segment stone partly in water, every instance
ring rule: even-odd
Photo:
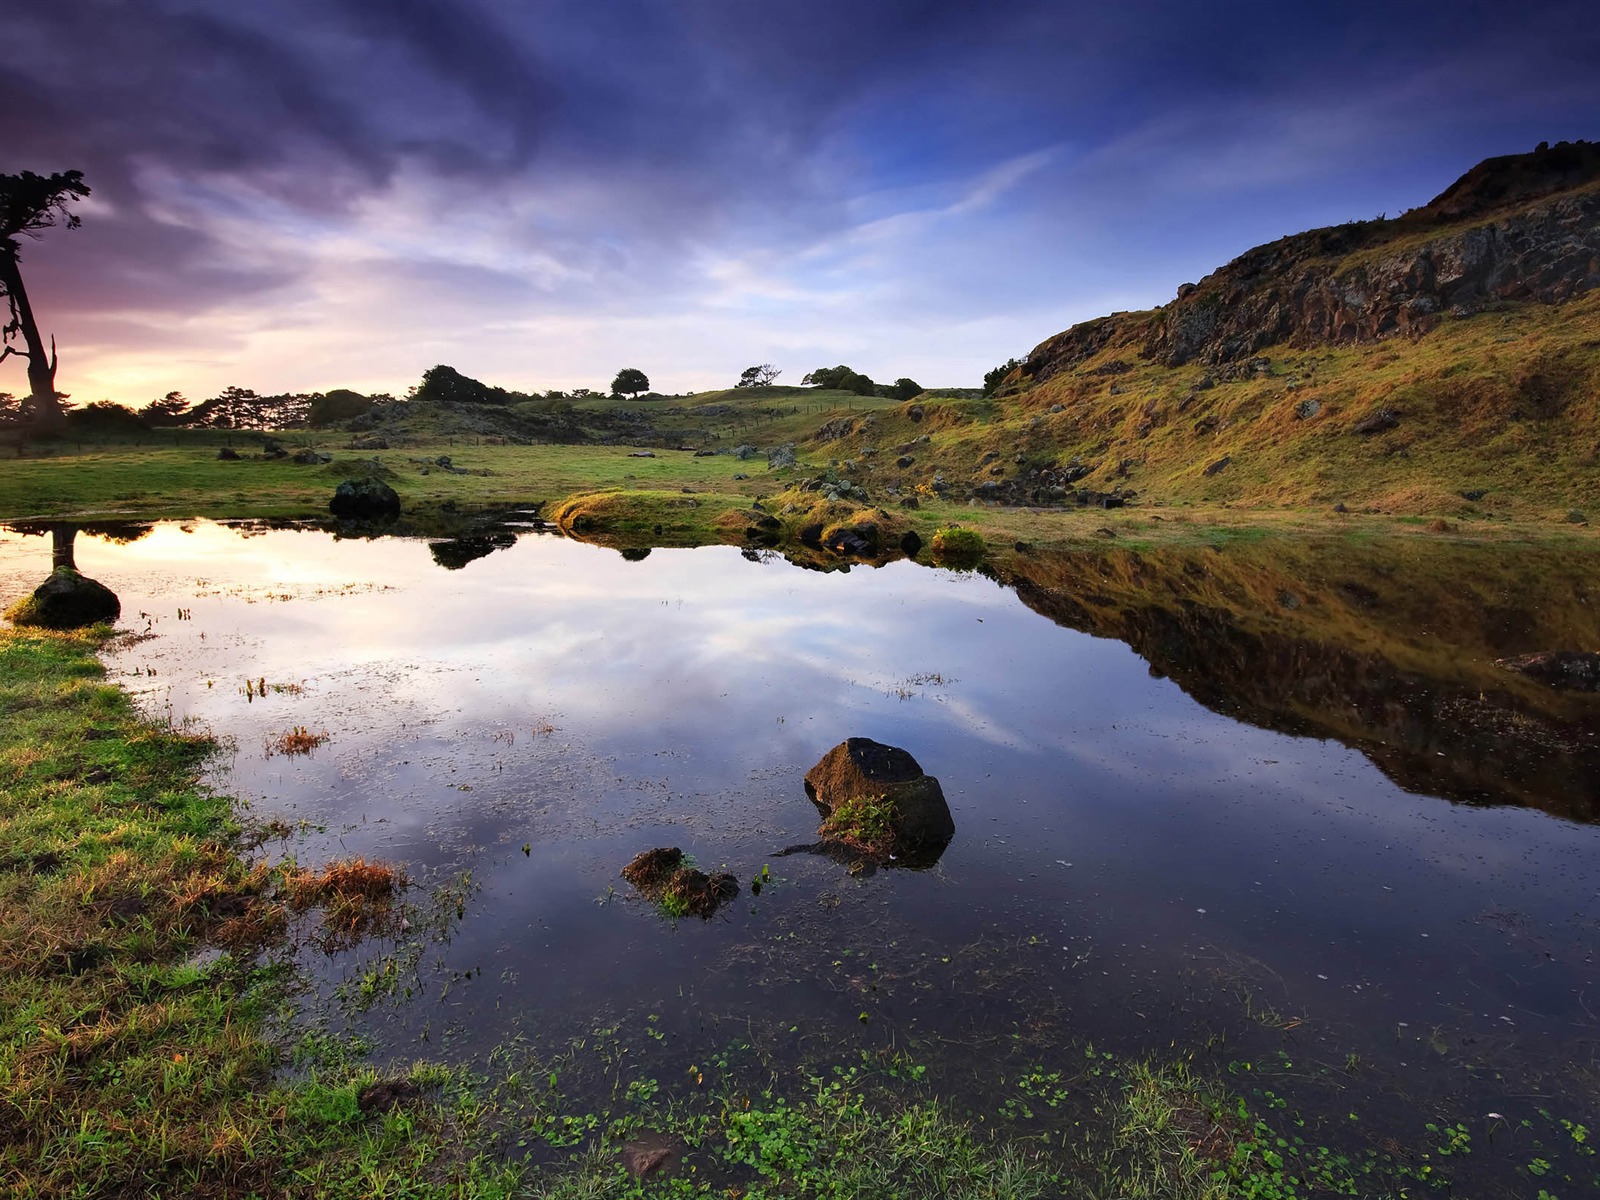
[[[622,874],[642,895],[671,916],[694,915],[708,919],[721,904],[738,895],[739,886],[734,876],[724,873],[709,875],[685,864],[685,857],[680,849],[663,847],[641,852],[623,868]]]
[[[1600,653],[1576,651],[1548,651],[1497,660],[1496,665],[1523,675],[1534,681],[1559,690],[1593,692],[1600,692]]]
[[[398,515],[402,506],[397,493],[383,481],[372,478],[345,480],[339,484],[329,506],[334,515],[344,518],[373,518]]]
[[[954,837],[955,825],[938,780],[927,775],[909,752],[865,738],[851,738],[830,750],[805,776],[806,792],[825,816],[818,833],[826,842],[847,846],[872,861],[931,867]]]
[[[16,625],[63,630],[114,622],[120,614],[120,602],[116,594],[99,582],[84,576],[69,567],[59,567],[30,595],[17,602],[4,615]]]

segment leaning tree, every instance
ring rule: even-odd
[[[47,352],[21,277],[19,236],[38,237],[42,230],[55,226],[59,221],[69,228],[78,226],[81,218],[67,210],[68,203],[91,194],[79,171],[72,170],[43,177],[27,170],[17,175],[0,174],[0,293],[7,301],[10,319],[0,332],[0,362],[13,355],[26,359],[33,424],[41,432],[55,432],[65,425],[65,413],[55,383],[57,360],[54,337]],[[20,349],[12,342],[20,337],[22,345]]]

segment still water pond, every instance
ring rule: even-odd
[[[1237,1052],[1370,1064],[1372,1102],[1400,1121],[1436,1110],[1481,1113],[1529,1103],[1591,1105],[1583,1086],[1595,1030],[1600,829],[1524,806],[1467,806],[1397,785],[1352,738],[1289,736],[1212,711],[1122,642],[1057,625],[993,579],[902,562],[823,573],[734,548],[658,549],[644,557],[516,529],[483,557],[433,550],[425,539],[339,540],[322,530],[162,523],[131,542],[79,538],[78,566],[120,593],[124,628],[146,634],[114,652],[110,670],[159,718],[196,719],[230,742],[215,778],[258,817],[306,823],[287,845],[303,862],[355,854],[401,863],[416,882],[461,898],[446,935],[394,965],[377,1004],[340,1007],[381,960],[373,949],[305,957],[340,1026],[376,1032],[381,1057],[474,1056],[509,1039],[561,1041],[605,1023],[647,1022],[671,1063],[691,1062],[738,1034],[806,1053],[819,1047],[913,1046],[952,1082],[1090,1043],[1143,1055],[1230,1036]],[[831,746],[854,735],[906,748],[944,785],[957,834],[932,869],[857,871],[823,855],[781,852],[817,840],[801,777]],[[667,844],[740,878],[742,895],[709,920],[667,921],[618,877],[634,853]],[[0,589],[13,596],[44,573],[42,539],[0,533]],[[298,726],[330,737],[309,757],[272,754],[271,739]],[[1531,796],[1552,812],[1582,810],[1593,796]],[[1593,738],[1592,715],[1580,706],[1565,727]],[[1544,788],[1586,789],[1581,770]],[[748,883],[766,866],[773,882],[753,896]]]

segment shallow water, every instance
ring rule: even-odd
[[[401,972],[410,992],[338,1019],[379,1033],[383,1057],[474,1056],[511,1037],[558,1042],[610,1020],[641,1022],[670,1035],[662,1063],[692,1063],[736,1033],[807,1047],[916,1045],[951,1079],[977,1080],[985,1062],[1038,1060],[1070,1042],[1159,1054],[1220,1028],[1246,1046],[1263,1032],[1329,1062],[1355,1053],[1382,1075],[1388,1112],[1509,1109],[1525,1094],[1587,1110],[1574,1076],[1593,1051],[1600,829],[1520,806],[1473,807],[1402,789],[1355,744],[1266,730],[1203,706],[1123,643],[1054,624],[994,580],[901,562],[825,574],[726,547],[654,551],[638,562],[603,548],[531,532],[457,570],[442,569],[424,539],[338,540],[326,531],[164,523],[131,543],[79,538],[78,566],[120,593],[124,628],[150,634],[114,652],[109,668],[159,718],[195,719],[231,741],[215,779],[261,817],[309,822],[291,848],[303,861],[356,853],[400,862],[423,887],[462,887],[461,916]],[[824,856],[779,852],[816,839],[801,776],[831,746],[852,735],[905,747],[943,783],[957,835],[933,869],[852,873]],[[635,852],[671,844],[740,878],[742,895],[710,920],[665,921],[618,877]],[[43,574],[49,553],[40,539],[0,533],[0,594],[15,595]],[[373,951],[323,955],[305,956],[328,998],[373,967]],[[271,753],[270,740],[298,726],[330,737],[309,757]],[[775,882],[754,897],[747,885],[765,863]]]

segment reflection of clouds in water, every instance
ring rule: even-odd
[[[547,1012],[573,996],[693,986],[727,951],[727,929],[753,944],[769,941],[768,910],[730,909],[727,924],[664,936],[649,913],[593,905],[631,854],[650,844],[677,844],[746,875],[778,848],[813,839],[817,822],[800,777],[830,746],[855,734],[906,748],[942,783],[958,828],[935,878],[888,873],[851,887],[850,920],[877,902],[892,914],[868,937],[945,946],[1053,930],[1117,961],[1126,944],[1256,958],[1273,972],[1375,976],[1395,998],[1380,1020],[1473,993],[1437,962],[1423,978],[1413,953],[1425,925],[1433,953],[1476,953],[1474,915],[1498,902],[1561,926],[1591,903],[1597,832],[1519,811],[1472,812],[1401,792],[1356,750],[1243,725],[1204,708],[1123,644],[1055,626],[990,580],[902,564],[830,575],[747,561],[729,547],[655,552],[642,562],[566,540],[530,536],[455,573],[439,568],[422,540],[337,541],[319,532],[238,532],[201,522],[188,534],[166,525],[127,547],[80,538],[80,565],[122,593],[127,626],[148,611],[157,637],[115,653],[111,670],[156,669],[136,680],[153,712],[197,716],[239,745],[223,787],[259,801],[258,810],[325,823],[328,832],[295,845],[297,854],[360,853],[396,858],[429,883],[469,867],[485,891],[448,951],[455,967],[517,965]],[[845,887],[835,865],[784,859],[786,885],[761,902],[811,910],[818,890]],[[0,577],[37,582],[49,543],[0,535]],[[265,757],[264,738],[300,723],[334,736],[310,758]],[[786,950],[802,980],[823,975],[848,922]],[[456,1010],[471,1025],[516,1022],[487,995]],[[243,678],[306,685],[306,692],[245,702]],[[1100,998],[1105,980],[1073,995],[1075,1032]],[[1050,977],[1066,996],[1074,979]]]

